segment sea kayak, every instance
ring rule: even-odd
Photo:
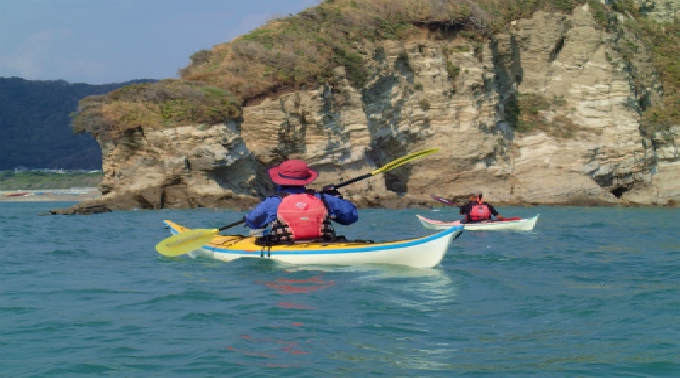
[[[383,264],[404,265],[417,268],[428,268],[436,266],[443,258],[450,243],[461,235],[464,227],[460,226],[449,227],[438,233],[423,237],[385,242],[359,241],[310,242],[282,245],[264,246],[256,244],[256,236],[232,235],[217,235],[207,244],[189,253],[190,257],[206,257],[224,261],[230,261],[241,257],[254,258],[269,258],[286,263],[295,264],[330,265]],[[168,220],[163,221],[173,235],[191,230]]]
[[[465,230],[473,231],[474,230],[505,230],[528,231],[533,230],[536,224],[539,215],[536,215],[530,218],[518,219],[514,218],[500,221],[489,221],[481,223],[462,224]],[[417,216],[422,225],[426,228],[434,230],[444,230],[451,227],[457,227],[461,226],[460,220],[454,221],[447,221],[433,220],[417,214]]]

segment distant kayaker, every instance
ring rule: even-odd
[[[465,216],[462,222],[465,223],[477,223],[492,220],[492,215],[496,216],[497,220],[502,220],[504,219],[493,206],[481,200],[483,195],[481,191],[475,190],[470,193],[468,203],[460,207],[460,214]]]
[[[277,186],[277,194],[266,198],[245,216],[245,221],[247,226],[252,229],[262,229],[271,225],[268,240],[275,242],[290,242],[296,240],[321,239],[328,240],[336,238],[331,224],[331,220],[342,225],[349,225],[358,221],[358,212],[356,206],[349,201],[342,199],[341,196],[325,194],[306,189],[306,186],[318,177],[318,172],[310,169],[304,160],[288,160],[275,167],[270,168],[268,172],[271,179]]]

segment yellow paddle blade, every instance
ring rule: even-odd
[[[391,170],[407,163],[413,160],[430,154],[436,152],[440,150],[440,148],[431,148],[415,152],[401,158],[395,160],[387,164],[376,170],[371,173],[373,175],[387,171]]]
[[[156,245],[157,252],[166,256],[176,256],[185,254],[199,248],[208,243],[219,233],[219,229],[193,229],[177,234],[165,239]]]

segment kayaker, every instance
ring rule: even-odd
[[[460,214],[465,216],[461,223],[477,223],[492,220],[492,215],[496,217],[497,220],[502,220],[504,219],[493,206],[487,203],[482,200],[483,195],[481,191],[475,190],[470,193],[468,203],[460,207]]]
[[[332,228],[331,220],[342,225],[349,225],[358,221],[358,212],[355,205],[339,196],[320,193],[305,188],[318,177],[318,172],[309,168],[305,161],[297,160],[287,160],[277,166],[270,168],[268,172],[271,179],[277,186],[277,195],[267,197],[245,216],[246,225],[252,229],[262,229],[271,225],[269,240],[275,242],[288,242],[296,240],[319,239],[329,240],[335,238],[335,234]]]

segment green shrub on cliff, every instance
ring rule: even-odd
[[[140,84],[127,86],[113,91],[105,96],[88,97],[80,102],[79,112],[72,116],[74,132],[87,132],[97,135],[104,133],[114,138],[121,137],[125,131],[142,127],[175,126],[194,124],[217,124],[227,119],[240,117],[240,108],[237,99],[227,90],[184,81],[166,80],[153,85]]]
[[[666,131],[673,125],[677,125],[680,117],[680,53],[678,47],[680,43],[680,23],[677,19],[673,22],[661,25],[647,21],[643,23],[648,36],[648,41],[655,41],[651,45],[653,62],[663,87],[664,96],[661,102],[646,108],[642,115],[641,121],[643,134],[651,137],[654,133]]]

